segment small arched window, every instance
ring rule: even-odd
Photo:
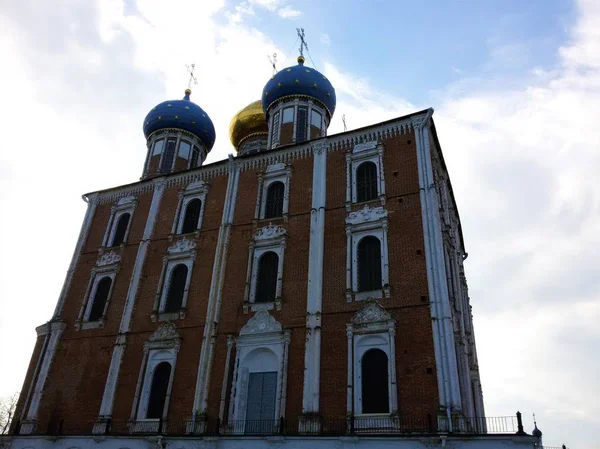
[[[116,227],[111,246],[117,246],[122,244],[125,240],[125,238],[131,216],[129,213],[123,213],[118,219]]]
[[[388,358],[384,351],[377,349],[370,349],[363,355],[361,363],[361,384],[362,414],[373,413],[389,413],[388,367]]]
[[[153,374],[147,410],[146,417],[148,419],[158,419],[162,418],[166,399],[171,372],[171,364],[167,362],[161,362],[156,367]]]
[[[107,302],[111,287],[112,283],[112,279],[110,277],[106,276],[99,281],[97,285],[92,304],[88,320],[92,322],[97,321],[103,316],[105,307]]]
[[[181,308],[187,280],[188,268],[185,264],[178,264],[171,272],[165,305],[165,313],[178,312]]]
[[[264,218],[273,218],[282,216],[283,212],[283,207],[285,187],[284,183],[280,181],[277,181],[272,183],[268,186],[266,194],[265,209]]]
[[[185,212],[181,233],[184,234],[194,232],[198,227],[201,209],[201,200],[196,198],[188,202],[186,207]]]
[[[356,202],[362,202],[376,199],[378,195],[377,182],[377,167],[375,163],[369,161],[361,163],[356,170]]]
[[[276,300],[277,281],[279,257],[276,253],[270,251],[263,254],[260,258],[258,264],[257,283],[255,301],[258,302],[272,302]]]
[[[376,236],[366,236],[358,244],[357,252],[358,260],[358,290],[362,292],[382,289],[381,251],[381,242]]]

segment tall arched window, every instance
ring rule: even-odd
[[[264,218],[271,218],[278,217],[282,216],[283,212],[283,207],[285,187],[284,183],[280,181],[276,181],[269,185],[266,193],[265,209]]]
[[[116,246],[120,245],[124,242],[126,233],[131,215],[128,213],[123,213],[119,218],[116,227],[111,246]]]
[[[388,358],[384,351],[377,349],[369,349],[363,356],[361,363],[361,374],[362,378],[361,382],[362,414],[373,413],[389,413],[388,369]]]
[[[170,280],[168,288],[164,311],[167,313],[174,312],[178,312],[181,308],[187,280],[188,268],[185,264],[178,264],[171,272]]]
[[[366,236],[358,244],[357,252],[358,260],[358,291],[370,291],[382,289],[381,251],[381,242],[376,236]]]
[[[369,161],[361,163],[356,170],[356,190],[357,202],[369,201],[377,198],[378,194],[377,183],[377,167],[375,163]]]
[[[270,251],[262,255],[259,260],[258,265],[257,282],[255,300],[257,302],[272,302],[276,300],[277,279],[279,258],[277,254]]]
[[[112,279],[110,277],[106,276],[99,281],[97,285],[92,304],[89,316],[88,317],[88,321],[98,321],[102,316],[104,312],[105,307],[110,291],[112,283]]]
[[[199,221],[202,203],[201,200],[196,198],[188,202],[186,207],[185,212],[181,233],[184,234],[193,232],[197,229]]]
[[[163,155],[160,172],[163,173],[168,173],[171,171],[172,167],[175,157],[175,148],[177,139],[173,138],[169,138],[167,141],[166,149]]]
[[[160,419],[163,415],[170,377],[171,371],[171,364],[167,362],[161,362],[156,367],[153,374],[146,416],[147,419]]]

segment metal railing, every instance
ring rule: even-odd
[[[226,436],[261,435],[314,436],[369,435],[388,436],[445,434],[470,435],[486,435],[509,434],[525,435],[519,413],[515,416],[493,417],[473,417],[453,416],[449,418],[429,415],[422,418],[398,416],[348,416],[340,418],[333,418],[318,416],[301,416],[294,419],[264,420],[244,420],[220,422],[218,418],[204,417],[193,420],[141,420],[131,421],[107,420],[90,424],[71,422],[62,419],[49,423],[45,432],[38,430],[37,434],[54,435],[88,435],[92,434],[121,435],[167,435],[178,436],[221,435]],[[18,433],[19,427],[18,422],[14,429],[14,433]]]

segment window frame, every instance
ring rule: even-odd
[[[163,264],[156,294],[152,313],[151,317],[152,321],[167,321],[180,319],[184,319],[186,313],[193,268],[196,257],[196,243],[184,237],[178,241],[167,250],[167,254],[163,258]],[[188,269],[181,307],[178,312],[165,312],[168,289],[175,267],[181,264],[185,265]]]
[[[347,251],[346,278],[346,294],[347,302],[351,302],[354,300],[362,300],[370,298],[390,298],[389,273],[389,259],[387,239],[388,222],[387,219],[387,211],[382,207],[370,208],[366,205],[363,209],[350,213],[346,218]],[[378,238],[381,244],[381,280],[382,284],[381,288],[369,291],[359,291],[358,266],[358,245],[363,238],[368,236],[372,236]]]
[[[375,201],[380,201],[381,205],[385,205],[386,201],[385,182],[383,158],[383,145],[376,141],[373,141],[355,145],[352,150],[346,154],[346,169],[347,173],[346,192],[346,210],[350,212],[352,204],[366,204]],[[356,172],[359,166],[365,162],[372,162],[376,165],[377,187],[377,197],[373,199],[358,203],[357,178]]]
[[[187,185],[186,188],[180,191],[178,197],[178,204],[175,215],[171,231],[171,235],[187,235],[181,233],[183,226],[187,204],[194,199],[198,199],[201,201],[201,205],[199,217],[196,229],[193,233],[197,236],[201,230],[204,214],[206,198],[208,191],[208,185],[202,181],[195,181]]]
[[[119,199],[111,208],[108,224],[105,231],[102,242],[102,248],[115,248],[119,246],[123,246],[127,244],[132,224],[134,217],[134,213],[138,203],[137,197],[129,196]],[[112,246],[118,223],[121,216],[128,213],[129,213],[130,217],[122,243],[116,246]]]
[[[277,220],[281,218],[287,222],[289,215],[289,203],[290,193],[291,171],[291,166],[281,163],[276,163],[267,166],[264,172],[259,173],[258,186],[258,193],[255,211],[255,217],[254,224],[256,225],[259,220]],[[284,185],[284,192],[282,214],[280,217],[265,218],[267,195],[268,187],[275,182],[282,182]]]
[[[244,299],[244,313],[248,313],[248,310],[255,312],[259,310],[281,310],[283,282],[283,275],[284,259],[286,244],[286,231],[284,227],[269,225],[258,230],[249,246],[249,252]],[[257,291],[259,260],[266,252],[274,252],[278,257],[278,262],[275,300],[266,302],[256,302]]]

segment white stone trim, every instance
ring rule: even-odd
[[[226,404],[226,397],[227,389],[229,382],[229,375],[232,349],[235,344],[235,337],[232,335],[227,335],[227,352],[225,362],[223,381],[221,390],[221,394],[219,410],[219,419],[222,423],[224,419],[225,408]]]
[[[310,142],[311,115],[313,110],[317,111],[322,117],[321,124],[321,138],[326,136],[330,120],[328,111],[322,106],[316,103],[311,99],[297,97],[292,99],[283,99],[270,105],[268,113],[269,119],[269,125],[268,144],[267,148],[274,149],[282,145],[295,145],[297,140],[298,116],[298,109],[301,107],[307,110],[305,135],[306,137],[305,141],[300,143]],[[293,109],[293,117],[292,124],[293,128],[292,141],[284,144],[280,143],[281,131],[281,127],[283,124],[283,111],[289,108]],[[279,114],[279,118],[277,126],[273,125],[275,114]]]
[[[187,206],[189,202],[195,199],[199,199],[201,202],[201,208],[198,221],[196,224],[195,232],[198,233],[202,227],[202,223],[204,215],[206,198],[208,191],[208,185],[201,181],[196,181],[191,183],[183,190],[179,192],[178,198],[178,204],[171,232],[173,234],[181,234]]]
[[[357,203],[357,190],[356,171],[359,166],[365,162],[373,162],[377,169],[377,184],[378,198],[381,205],[385,205],[386,199],[384,170],[383,157],[384,148],[380,142],[375,141],[371,141],[355,145],[352,151],[346,154],[346,210],[351,211],[351,205]],[[372,199],[367,202],[372,202]]]
[[[125,214],[130,214],[129,220],[122,244],[127,242],[133,219],[134,213],[138,203],[137,198],[133,196],[121,197],[112,207],[108,223],[106,228],[102,243],[103,248],[113,247],[112,243],[116,232],[117,225],[121,216]]]
[[[363,209],[349,214],[346,219],[347,252],[346,261],[346,298],[348,303],[354,300],[361,300],[369,298],[390,298],[389,273],[389,258],[387,237],[388,231],[387,211],[382,207],[370,208],[366,205]],[[381,265],[382,285],[380,289],[368,292],[358,292],[358,245],[363,238],[368,236],[373,236],[379,239],[381,246]]]
[[[253,311],[262,310],[269,310],[275,308],[281,311],[284,257],[286,245],[285,227],[277,226],[270,224],[260,229],[255,235],[249,246],[249,262],[247,273],[244,302],[244,313],[248,313],[248,309]],[[278,266],[276,290],[276,297],[274,302],[257,302],[256,294],[259,263],[260,257],[269,252],[274,252],[278,257]]]
[[[85,329],[100,328],[104,327],[107,311],[114,288],[116,275],[118,271],[118,268],[107,271],[100,271],[92,270],[92,275],[89,282],[79,314],[78,318],[75,324],[76,329]],[[89,322],[89,317],[93,304],[93,300],[95,296],[99,282],[106,277],[111,278],[111,284],[102,315],[98,321]]]
[[[265,213],[267,194],[268,189],[271,184],[278,181],[284,183],[284,196],[282,212],[283,219],[287,222],[289,211],[289,205],[291,173],[291,165],[287,165],[282,162],[276,162],[267,166],[264,171],[260,172],[258,176],[258,192],[255,211],[255,221],[265,219]],[[280,217],[272,217],[268,219],[276,219]]]

